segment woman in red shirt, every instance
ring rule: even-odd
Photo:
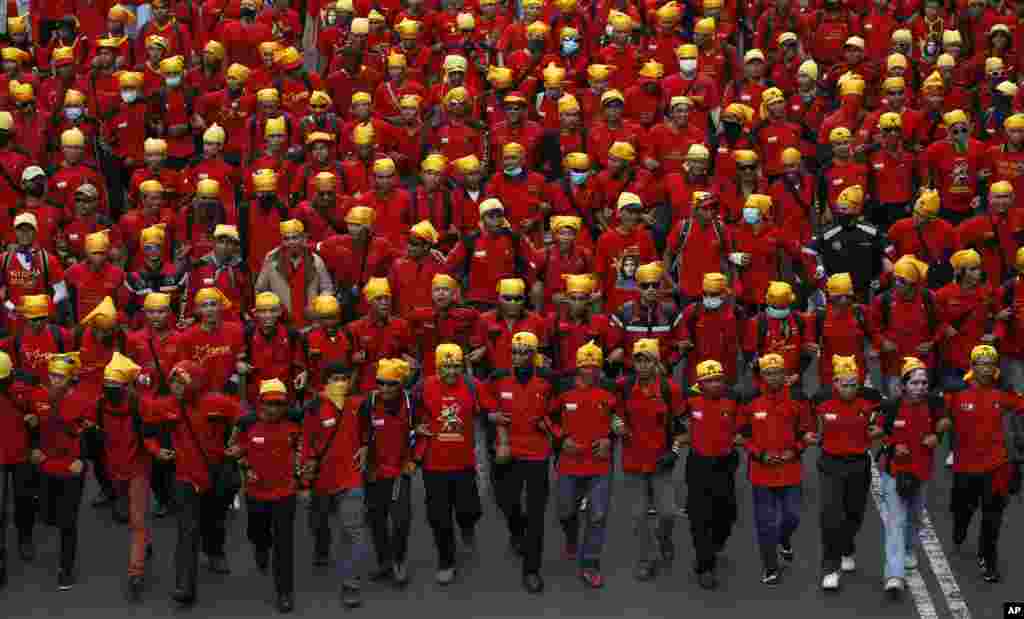
[[[926,499],[923,484],[930,479],[934,450],[938,443],[938,429],[943,403],[929,395],[928,369],[923,362],[915,357],[906,357],[901,370],[902,396],[883,405],[881,423],[883,445],[878,458],[881,478],[882,498],[886,508],[883,513],[885,566],[885,591],[898,596],[905,587],[905,570],[917,568],[917,560],[913,552],[914,540],[918,537],[919,517]]]

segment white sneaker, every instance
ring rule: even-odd
[[[885,592],[896,592],[903,591],[904,587],[903,579],[893,577],[886,580],[885,587]]]
[[[948,467],[952,467],[954,464],[954,454],[951,450],[947,456],[945,460],[945,466]]]
[[[822,589],[827,590],[833,591],[839,589],[840,576],[840,572],[833,572],[828,574],[823,578],[822,583]]]
[[[906,555],[905,564],[905,568],[908,570],[913,570],[917,569],[918,565],[918,561],[916,555],[911,552]]]
[[[841,559],[841,570],[844,572],[852,572],[856,570],[856,562],[854,556],[843,556]]]

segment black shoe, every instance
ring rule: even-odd
[[[225,556],[209,556],[208,569],[215,574],[227,575],[231,573],[231,569]]]
[[[361,589],[356,587],[346,586],[343,585],[341,593],[341,599],[344,606],[351,609],[360,607],[362,604]]]
[[[544,581],[538,573],[530,573],[524,575],[522,581],[524,589],[529,593],[536,594],[543,592],[544,588]]]
[[[74,575],[70,571],[60,570],[58,577],[58,591],[64,591],[71,590],[75,583]]]
[[[393,579],[394,575],[392,567],[388,566],[389,567],[381,567],[370,574],[369,579],[372,582],[385,582]]]
[[[3,553],[5,552],[0,550],[0,589],[4,588],[7,585],[8,579],[6,563],[6,558]]]
[[[639,581],[644,582],[652,580],[656,574],[656,565],[653,561],[639,561],[634,571],[635,578]]]
[[[408,571],[406,563],[402,562],[399,562],[394,564],[393,573],[394,583],[395,587],[400,588],[405,587],[409,581]]]
[[[985,572],[987,568],[987,564],[985,558],[979,554],[976,558],[976,561],[979,569],[983,572]]]
[[[986,567],[983,574],[983,578],[985,582],[992,583],[997,583],[1001,581],[1001,575],[998,569],[995,565],[991,565]]]
[[[962,546],[966,539],[967,535],[967,530],[959,531],[954,528],[953,537],[953,543],[957,550]]]
[[[265,573],[267,572],[269,564],[270,554],[269,549],[254,549],[254,557],[256,565],[259,571]]]
[[[95,508],[99,508],[111,506],[115,502],[116,498],[105,493],[101,492],[91,503],[91,506]]]
[[[475,532],[476,531],[472,528],[461,530],[461,538],[465,553],[471,556],[475,555],[477,550],[477,546]]]
[[[173,591],[170,597],[179,607],[185,607],[192,606],[195,602],[196,599],[194,593],[187,592],[183,589],[179,588]]]
[[[166,505],[160,502],[157,502],[153,513],[154,518],[159,519],[164,518],[169,515],[170,510]]]
[[[148,561],[152,559],[153,557],[153,553],[154,553],[152,544],[147,544],[145,552],[145,559]]]
[[[284,614],[291,613],[294,608],[294,602],[293,595],[289,594],[279,594],[277,602],[277,608],[280,613]]]
[[[127,591],[127,597],[129,601],[134,602],[140,601],[144,586],[144,578],[141,576],[133,576],[128,578]]]
[[[329,552],[322,552],[318,551],[314,553],[313,562],[314,567],[324,567],[330,565],[330,556]]]
[[[700,574],[698,578],[699,585],[704,589],[709,590],[714,590],[718,584],[717,580],[713,571],[709,570]]]
[[[19,552],[21,560],[26,563],[30,563],[35,559],[36,553],[35,545],[31,539],[27,539],[19,542]]]
[[[509,550],[510,554],[517,556],[523,556],[524,552],[523,545],[523,538],[516,536],[511,536],[509,542]]]
[[[764,569],[761,580],[762,584],[773,586],[778,584],[780,580],[780,573],[778,569]]]
[[[793,563],[795,558],[795,554],[792,546],[780,545],[778,549],[778,553],[781,559],[787,563]]]

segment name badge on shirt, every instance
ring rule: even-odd
[[[573,411],[577,410],[577,404],[575,403],[567,403],[566,402],[565,407],[567,411]]]
[[[69,236],[69,239],[74,241],[79,239],[80,238],[78,234],[74,233],[71,233],[67,236]]]
[[[512,392],[501,392],[500,395],[501,399],[506,400],[512,400],[514,396]]]
[[[127,128],[128,124],[127,122],[122,122],[117,125],[118,128]]]
[[[328,428],[332,427],[336,425],[336,420],[334,417],[323,420],[322,425],[324,427]]]
[[[474,252],[474,257],[479,258],[486,258],[487,254],[487,250],[478,250]]]
[[[895,420],[894,423],[894,427],[901,428],[906,426],[906,421],[901,419],[899,420]]]
[[[835,421],[838,419],[838,415],[831,413],[829,413],[824,416],[827,421]]]
[[[879,170],[885,169],[884,168],[884,163],[874,163],[873,165],[874,169]]]
[[[703,417],[703,412],[701,411],[693,411],[692,416],[693,418],[698,419],[702,419]]]
[[[265,438],[261,436],[257,436],[252,439],[253,444],[259,445],[263,445],[265,442]]]
[[[840,178],[837,178],[833,179],[832,184],[835,186],[842,185],[845,181],[844,179]]]
[[[214,284],[214,279],[212,278],[204,278],[203,282],[207,285],[211,285]]]
[[[767,138],[767,142],[770,143],[776,143],[778,140],[777,136],[770,136]]]
[[[381,427],[384,425],[385,421],[382,417],[377,419],[373,419],[372,424],[375,427]]]
[[[765,411],[759,411],[754,413],[754,418],[757,419],[766,419],[767,417],[767,412]]]
[[[968,412],[973,410],[974,406],[973,402],[965,402],[961,404],[961,410]]]
[[[57,183],[57,187],[61,189],[63,189],[67,186],[67,182],[65,181],[60,181]]]

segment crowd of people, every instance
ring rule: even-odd
[[[587,587],[603,587],[601,560],[612,485],[622,487],[636,522],[636,579],[651,580],[675,557],[673,469],[685,466],[686,506],[700,587],[717,587],[716,565],[737,517],[736,480],[742,453],[753,494],[763,584],[778,584],[802,512],[802,454],[817,445],[823,589],[836,591],[854,559],[875,462],[880,470],[885,522],[885,591],[898,596],[915,565],[914,540],[937,445],[949,436],[954,546],[964,545],[973,513],[981,511],[977,563],[986,582],[1000,581],[998,538],[1009,496],[1020,492],[1024,438],[1024,120],[1023,3],[998,0],[521,0],[374,1],[155,0],[141,4],[5,1],[0,92],[0,297],[5,338],[0,343],[0,587],[15,564],[6,549],[9,501],[21,560],[34,561],[37,523],[60,530],[59,590],[75,585],[82,488],[91,474],[101,491],[94,501],[130,530],[126,593],[141,598],[151,549],[150,517],[177,517],[174,602],[195,604],[200,553],[211,572],[230,573],[225,541],[232,502],[244,496],[247,533],[258,568],[272,571],[279,611],[294,609],[294,529],[299,498],[307,498],[316,565],[337,564],[343,604],[359,607],[364,580],[406,584],[413,479],[422,479],[440,585],[456,581],[457,540],[472,552],[484,480],[492,487],[528,592],[541,593],[545,516],[552,488],[565,549]]]

